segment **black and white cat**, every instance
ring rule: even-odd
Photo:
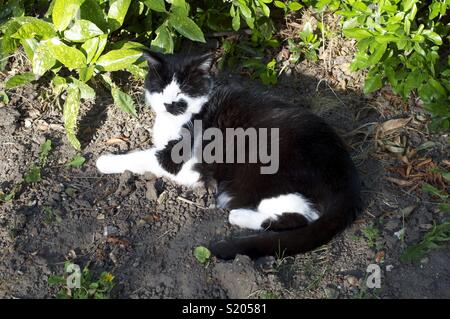
[[[217,185],[217,206],[230,209],[229,222],[239,227],[258,230],[254,235],[229,239],[211,243],[209,247],[213,254],[224,259],[231,259],[237,254],[245,254],[253,258],[261,256],[279,254],[290,255],[308,251],[326,243],[353,221],[362,208],[358,174],[344,144],[332,128],[302,105],[291,105],[265,94],[244,90],[236,86],[215,85],[210,74],[212,55],[168,55],[152,52],[144,52],[150,68],[145,83],[146,100],[156,114],[153,130],[153,148],[121,155],[104,155],[97,159],[97,167],[101,173],[121,173],[127,170],[139,174],[150,172],[160,177],[166,177],[181,185],[192,186],[213,182]],[[256,128],[277,129],[276,149],[271,145],[265,145],[269,150],[276,151],[279,158],[277,170],[275,174],[261,174],[261,167],[266,164],[259,160],[255,163],[229,163],[222,161],[207,163],[200,161],[197,155],[205,147],[201,137],[193,129],[195,121],[201,121],[203,134],[208,128],[216,128],[225,134],[226,128]],[[173,160],[173,148],[183,139],[182,131],[191,132],[192,154],[181,163]],[[231,151],[225,147],[231,142],[225,138],[219,142],[224,144],[225,153]],[[251,148],[246,146],[243,151],[250,157]]]

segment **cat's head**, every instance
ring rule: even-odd
[[[212,87],[212,82],[210,72],[213,56],[212,54],[196,55],[169,55],[149,51],[145,51],[143,56],[147,59],[149,66],[149,71],[145,81],[145,93],[146,101],[157,114],[169,113],[175,116],[186,114],[190,114],[197,113],[201,110],[201,106],[208,100],[208,95]]]

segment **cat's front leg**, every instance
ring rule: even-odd
[[[119,155],[107,154],[99,157],[96,162],[97,169],[102,173],[107,174],[122,173],[128,170],[137,174],[143,174],[149,171],[158,177],[164,176],[165,170],[160,165],[156,156],[156,149],[150,149],[148,150],[131,152],[127,154]]]

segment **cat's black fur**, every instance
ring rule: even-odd
[[[261,163],[229,164],[225,163],[197,164],[197,169],[201,174],[204,181],[208,182],[212,180],[217,182],[218,194],[225,192],[233,197],[226,208],[255,208],[263,199],[291,193],[300,193],[312,203],[319,213],[320,218],[310,224],[302,215],[287,212],[275,221],[265,221],[264,226],[268,229],[250,236],[233,238],[211,243],[209,247],[213,254],[221,258],[228,259],[232,258],[237,254],[245,254],[251,257],[280,254],[289,255],[305,252],[326,243],[353,221],[362,208],[360,196],[360,183],[357,172],[344,144],[337,134],[324,120],[310,112],[304,105],[292,105],[266,93],[244,90],[235,85],[231,86],[213,85],[207,70],[198,67],[206,57],[178,56],[166,56],[149,52],[146,57],[149,59],[150,71],[145,83],[146,90],[158,91],[170,82],[174,73],[181,82],[183,90],[194,96],[201,96],[209,93],[209,99],[198,114],[192,116],[191,121],[183,126],[192,130],[192,120],[202,119],[203,131],[210,127],[217,127],[224,132],[226,128],[279,128],[279,150],[280,157],[278,173],[272,175],[260,175]],[[168,144],[165,150],[160,153],[158,158],[165,169],[175,173],[182,167],[172,162],[169,152],[174,143]]]

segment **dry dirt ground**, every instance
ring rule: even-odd
[[[95,161],[102,152],[119,153],[151,146],[152,111],[143,105],[142,88],[129,82],[128,87],[138,102],[139,117],[132,118],[114,106],[106,93],[97,88],[97,100],[83,103],[78,135],[84,144],[81,153],[88,161],[80,168],[67,168],[64,164],[76,154],[66,140],[56,101],[49,103],[45,85],[31,85],[8,91],[10,104],[0,107],[0,187],[5,193],[22,180],[30,166],[38,161],[40,145],[48,138],[53,142],[53,147],[42,173],[42,182],[24,185],[12,201],[0,203],[0,298],[53,298],[57,289],[47,283],[51,274],[63,274],[63,261],[70,260],[82,266],[87,265],[96,273],[109,270],[115,277],[111,297],[116,298],[442,298],[450,298],[450,249],[448,245],[434,251],[416,264],[400,262],[399,257],[406,247],[419,241],[435,222],[443,220],[445,216],[437,210],[436,199],[422,193],[420,185],[425,179],[412,179],[404,175],[405,159],[396,153],[399,147],[411,163],[426,163],[412,166],[410,175],[426,172],[427,165],[440,165],[449,156],[445,137],[426,133],[425,122],[427,117],[413,101],[401,102],[386,89],[367,97],[360,95],[361,74],[350,74],[348,68],[352,51],[333,48],[337,53],[327,52],[328,56],[317,63],[303,62],[293,69],[285,69],[276,86],[265,88],[288,101],[309,100],[312,110],[322,116],[340,132],[348,143],[362,179],[365,210],[355,223],[330,243],[312,252],[288,258],[281,256],[251,260],[245,256],[238,256],[234,261],[226,262],[213,258],[204,266],[193,257],[193,248],[237,231],[227,223],[227,212],[215,208],[214,191],[205,189],[189,190],[149,175],[135,176],[129,173],[106,176],[96,172]],[[381,268],[381,288],[370,289],[366,286],[367,266],[375,263]],[[221,73],[221,81],[240,81],[244,86],[248,82],[238,74]],[[385,132],[382,124],[391,119],[410,119],[397,122],[395,129]],[[405,237],[396,236],[403,228]]]

